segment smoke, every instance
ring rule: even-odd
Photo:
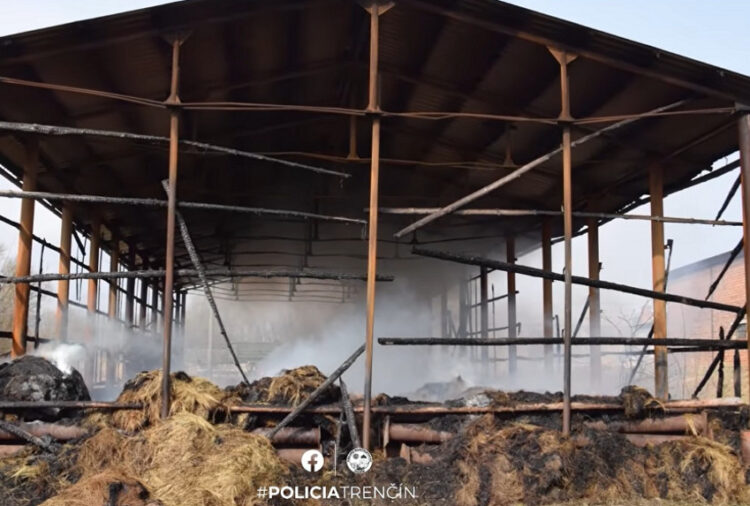
[[[410,268],[395,271],[396,282],[378,284],[375,321],[375,344],[373,362],[373,392],[438,400],[456,396],[456,386],[497,388],[507,390],[562,391],[562,361],[559,346],[551,367],[545,365],[543,346],[517,346],[518,371],[510,375],[507,347],[386,346],[377,344],[377,337],[436,337],[441,333],[441,294],[448,289],[448,307],[455,325],[458,319],[457,284],[471,272],[455,266],[421,260],[408,263]],[[286,302],[253,304],[221,301],[220,312],[242,362],[249,366],[248,375],[250,379],[276,375],[284,370],[306,365],[315,365],[325,374],[330,374],[364,342],[366,323],[364,293],[360,293],[351,303],[337,304],[290,303]],[[590,382],[589,358],[576,357],[573,361],[573,391],[581,393],[617,393],[628,376],[624,357],[604,357],[604,381]],[[541,335],[541,282],[530,284],[518,299],[519,320],[523,323],[521,335]],[[240,382],[240,378],[230,361],[222,338],[214,331],[214,366],[211,380],[223,385]],[[200,314],[200,331],[189,325],[189,348],[193,349],[191,362],[206,375],[206,334],[208,314],[198,312],[194,304],[189,314]],[[343,376],[350,390],[361,393],[363,389],[365,358],[363,354]],[[251,366],[242,342],[254,342],[258,347],[269,341],[276,343],[268,354]],[[489,327],[505,325],[505,307],[503,302],[498,305]],[[490,279],[498,295],[505,293],[504,274],[495,272]],[[496,337],[506,337],[506,332],[500,331]],[[395,272],[390,268],[384,268],[383,272]],[[589,348],[578,347],[576,353]]]
[[[74,368],[74,364],[78,364],[84,361],[86,357],[86,350],[81,344],[55,343],[43,343],[38,349],[32,350],[31,355],[43,357],[52,363],[65,374],[69,376]]]
[[[162,335],[126,327],[123,323],[112,320],[102,315],[93,316],[83,312],[71,312],[69,320],[67,339],[63,342],[53,341],[41,344],[38,348],[29,350],[29,354],[40,356],[45,358],[54,364],[65,374],[70,374],[74,368],[82,374],[93,400],[113,400],[120,392],[124,383],[138,372],[161,367],[162,347]],[[181,366],[181,349],[175,345],[173,363],[177,369]],[[174,342],[181,343],[181,337],[176,333]]]

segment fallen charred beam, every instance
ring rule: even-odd
[[[435,416],[457,414],[455,415],[518,413],[551,412],[561,411],[563,402],[553,402],[551,403],[522,403],[506,406],[456,406],[413,404],[382,406],[371,406],[372,413],[383,415],[420,415]],[[663,402],[659,404],[658,409],[666,413],[672,412],[677,413],[716,408],[734,408],[746,405],[738,398],[722,398],[701,400],[695,399]],[[283,415],[296,410],[296,408],[285,406],[257,405],[235,405],[228,408],[229,412],[238,413],[248,413],[270,415]],[[603,411],[616,412],[625,410],[621,402],[574,402],[570,403],[572,411],[589,411],[594,412]],[[301,411],[307,414],[338,415],[342,411],[339,405],[327,405],[307,408]],[[355,413],[363,413],[364,406],[354,406]]]
[[[575,212],[571,213],[574,218],[590,218],[611,220],[616,219],[646,221],[679,224],[694,224],[718,226],[742,226],[742,222],[711,219],[654,216],[650,215],[589,212]],[[505,217],[562,216],[562,211],[552,210],[526,209],[465,209],[456,211],[451,214],[458,216]],[[380,208],[379,213],[383,214],[406,215],[427,215],[438,212],[441,208]]]
[[[694,392],[692,397],[696,398],[708,381],[722,358],[721,354],[718,354],[711,363],[704,376],[699,383]],[[726,342],[736,342],[731,340],[733,335],[746,315],[746,310],[744,306],[737,313],[735,319],[730,327],[728,332],[724,338]],[[748,341],[740,341],[745,343]]]
[[[49,440],[43,439],[32,434],[27,431],[22,427],[16,424],[0,420],[0,430],[13,435],[48,452],[55,452],[57,449],[57,445],[50,442]]]
[[[206,273],[206,270],[199,258],[185,221],[180,211],[176,211],[175,216],[185,248],[188,252],[191,262],[197,272],[206,298],[214,318],[218,324],[219,330],[227,346],[236,367],[245,383],[249,385],[250,383],[235,352],[234,348],[230,340],[212,293]],[[165,397],[169,391],[168,375],[169,371],[165,370],[163,377],[166,384],[164,393]],[[169,185],[166,179],[163,184],[165,190],[169,195]],[[169,413],[168,406],[163,411]]]
[[[656,433],[695,434],[695,435],[708,433],[708,422],[707,413],[704,411],[697,415],[687,414],[661,418],[648,418],[643,420],[628,422],[617,422],[607,423],[602,420],[584,423],[586,427],[598,430],[605,430],[623,433],[637,434],[644,433]]]
[[[741,180],[741,176],[738,176],[729,191],[717,214],[715,219],[719,220],[735,195],[740,186]]]
[[[91,203],[98,203],[166,208],[169,201],[160,199],[148,198],[122,197],[56,193],[33,191],[16,191],[0,190],[0,197],[36,200],[61,201]],[[336,216],[332,216],[300,211],[271,209],[263,208],[196,202],[177,202],[177,208],[185,209],[211,210],[238,213],[244,213],[262,216],[271,216],[283,218],[309,219],[356,224],[366,224],[368,220]]]
[[[139,134],[127,132],[85,128],[80,128],[30,123],[0,121],[0,131],[11,131],[56,136],[93,136],[145,142],[151,144],[168,145],[171,140],[167,137]],[[349,178],[350,174],[323,168],[308,165],[283,159],[274,158],[269,156],[201,142],[181,139],[178,144],[188,147],[196,148],[201,155],[207,152],[218,153],[267,162],[310,171],[317,173],[337,176],[344,178]]]
[[[345,382],[341,378],[340,383],[341,402],[344,413],[346,417],[346,421],[350,436],[355,448],[361,447],[361,444],[357,427],[356,419],[350,397]]]
[[[409,443],[441,443],[449,440],[455,435],[451,432],[435,430],[421,424],[392,423],[387,426],[389,440],[393,441]]]
[[[677,441],[692,437],[688,435],[660,434],[625,434],[625,438],[633,445],[639,447],[654,446],[666,442]]]
[[[321,432],[320,427],[312,428],[290,427],[285,427],[271,437],[272,428],[257,428],[251,432],[265,436],[270,438],[273,444],[288,445],[301,445],[318,446],[321,442]]]
[[[617,291],[623,293],[627,293],[664,301],[677,303],[696,307],[737,313],[741,307],[710,301],[695,299],[678,295],[654,291],[606,281],[596,280],[580,276],[572,276],[572,283],[597,288]],[[484,267],[556,281],[564,281],[564,275],[527,266],[499,261],[486,258],[418,248],[413,248],[412,253],[416,255],[464,264]]]
[[[348,358],[320,385],[303,401],[292,411],[270,432],[269,436],[271,439],[284,427],[290,423],[312,403],[316,398],[333,384],[356,360],[365,350],[365,345],[363,344]]]
[[[39,409],[50,408],[74,410],[96,409],[99,410],[139,410],[143,408],[142,404],[127,404],[111,402],[93,401],[0,401],[0,411],[11,410]]]
[[[0,458],[14,456],[23,451],[27,447],[24,445],[0,445]]]
[[[303,454],[312,448],[279,448],[275,450],[277,454],[280,459],[291,464],[300,465]]]
[[[269,279],[276,278],[322,279],[337,280],[353,280],[366,281],[366,275],[325,271],[287,270],[257,270],[235,269],[206,269],[205,274],[210,277],[229,278],[241,278],[248,277]],[[110,272],[85,272],[64,274],[56,273],[49,273],[24,276],[14,276],[0,277],[0,284],[44,282],[50,281],[86,279],[106,280],[111,279],[148,278],[164,278],[166,271],[160,268],[159,270],[145,270]],[[175,269],[175,275],[182,277],[195,277],[199,272],[195,269]],[[388,282],[394,280],[394,276],[386,275],[377,275],[375,280]]]
[[[662,338],[658,339],[633,337],[588,337],[586,338],[571,338],[571,345],[609,345],[648,346],[683,346],[706,350],[744,349],[747,347],[747,340],[737,340],[731,341],[727,340],[672,338]],[[417,346],[421,345],[464,346],[498,346],[563,344],[562,338],[529,337],[515,338],[493,338],[489,339],[413,337],[383,337],[378,339],[378,343],[382,345]]]
[[[28,336],[26,340],[30,342],[47,343],[53,341],[48,338],[44,338],[32,336]],[[12,339],[12,331],[0,331],[0,339]],[[32,290],[37,287],[32,287],[31,286]]]
[[[73,425],[64,425],[49,423],[38,423],[22,423],[16,424],[20,429],[35,437],[43,437],[48,436],[54,439],[62,441],[76,439],[84,436],[89,433],[86,429]],[[11,432],[0,430],[0,441],[13,441],[17,440],[17,435]]]
[[[437,219],[453,212],[519,178],[528,172],[548,162],[563,151],[561,146],[547,153],[514,170],[510,173],[485,186],[422,218],[397,232],[394,237],[398,238],[415,231]],[[620,128],[631,124],[638,119],[630,118],[613,124],[588,134],[570,143],[570,148],[573,149],[598,137]],[[663,112],[684,105],[686,101],[682,100],[652,110],[651,113]]]
[[[743,249],[744,243],[744,239],[740,239],[740,240],[733,250],[731,252],[721,271],[719,273],[714,281],[710,286],[705,300],[709,299],[716,289],[731,265],[739,253]]]

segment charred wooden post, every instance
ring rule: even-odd
[[[340,379],[340,387],[342,411],[345,415],[346,421],[350,436],[350,438],[355,448],[361,447],[361,443],[357,427],[357,423],[352,404],[346,385],[342,379]]]
[[[704,376],[697,386],[692,396],[693,398],[697,398],[698,395],[710,378],[718,365],[720,357],[717,355],[710,364]],[[723,340],[720,340],[716,342],[730,341],[734,333],[737,329],[745,316],[746,312],[744,306],[736,313],[735,318],[730,327]]]
[[[657,221],[651,221],[652,270],[653,288],[656,292],[665,292],[665,274],[666,276],[664,249],[664,224]],[[654,358],[655,368],[655,396],[660,399],[667,399],[669,394],[667,352],[666,347],[657,346],[655,350]],[[663,216],[663,167],[652,167],[649,173],[649,185],[651,200],[651,215],[656,216]],[[654,299],[653,304],[653,322],[655,339],[665,338],[667,332],[666,309],[666,301]]]
[[[166,274],[164,279],[163,302],[163,316],[164,320],[163,335],[162,385],[161,394],[162,401],[161,410],[161,418],[167,418],[170,410],[170,384],[173,294],[174,278],[174,260],[175,226],[179,140],[179,109],[175,106],[179,106],[180,50],[183,39],[176,37],[171,41],[172,47],[172,65],[170,94],[166,101],[170,108],[170,129],[168,183],[167,195],[168,199],[166,233],[165,262]]]
[[[112,278],[109,282],[108,315],[110,319],[115,320],[118,318],[119,286],[119,280],[116,278]],[[112,229],[111,234],[110,268],[111,273],[119,273],[120,257],[120,244],[119,237],[116,231]]]
[[[361,354],[365,352],[366,346],[362,345],[340,366],[303,401],[292,411],[277,425],[273,429],[269,434],[269,438],[273,438],[279,431],[288,425],[300,414],[305,411],[308,406],[317,399],[319,395],[327,389],[340,378],[343,373],[352,365]],[[371,411],[371,406],[365,404],[364,409],[365,413]]]
[[[466,337],[468,332],[467,328],[468,314],[468,302],[467,283],[462,278],[459,282],[459,306],[458,337]]]
[[[723,397],[724,371],[724,361],[725,355],[724,350],[719,350],[718,354],[719,366],[718,374],[717,385],[716,397],[719,398]],[[724,328],[720,326],[719,337],[720,341],[725,339]]]
[[[516,284],[515,273],[507,272],[507,304],[508,338],[516,338],[518,333],[517,320],[516,293]],[[515,254],[515,241],[513,237],[506,237],[506,262],[514,264],[516,259]],[[514,345],[509,348],[509,371],[512,376],[517,372],[517,350]]]
[[[553,319],[552,279],[543,279],[543,333],[544,337],[554,338]],[[552,272],[551,238],[552,240],[551,223],[549,219],[544,219],[542,226],[542,271]],[[544,345],[545,369],[550,370],[552,366],[553,356],[553,349],[552,345]]]
[[[489,339],[489,314],[488,301],[489,297],[488,290],[488,270],[484,267],[480,267],[480,273],[479,278],[480,284],[479,288],[480,292],[480,338],[484,340]],[[489,371],[489,354],[487,348],[482,348],[481,353],[482,374],[486,375]]]
[[[99,272],[99,253],[101,237],[101,225],[99,220],[95,219],[91,226],[91,240],[89,248],[89,273],[95,273]],[[95,279],[90,279],[88,284],[87,297],[87,308],[90,315],[95,315],[97,310],[98,290],[98,281]]]
[[[191,261],[197,272],[207,301],[213,316],[218,325],[234,363],[242,379],[246,384],[250,384],[232,345],[215,301],[211,287],[207,277],[205,268],[201,262],[183,216],[179,211],[175,211],[175,217],[178,223],[182,239]],[[168,183],[164,182],[165,191],[169,192]],[[176,299],[180,301],[180,294],[178,290]],[[166,308],[165,310],[165,319],[166,317]]]
[[[128,278],[126,284],[125,322],[128,329],[134,325],[135,297],[135,278]],[[134,271],[136,263],[136,255],[134,246],[131,243],[128,248],[128,257],[129,269]]]
[[[742,398],[741,389],[741,366],[740,359],[739,350],[735,350],[733,360],[733,376],[734,396],[738,398]]]
[[[159,323],[159,300],[161,299],[159,296],[159,280],[154,280],[151,286],[151,304],[152,308],[151,313],[151,322],[152,329],[157,330]]]
[[[598,221],[593,218],[587,219],[588,239],[588,278],[598,280],[601,267],[599,259],[599,228]],[[592,337],[597,337],[601,335],[601,310],[599,289],[594,287],[589,287],[589,335]],[[590,375],[591,381],[595,384],[601,380],[601,351],[599,347],[594,345],[590,349]]]
[[[15,285],[12,327],[13,336],[11,352],[11,357],[15,358],[25,354],[26,348],[30,287],[28,283]],[[18,246],[15,272],[17,276],[26,276],[30,274],[34,217],[34,200],[23,199],[21,207]],[[39,159],[39,149],[37,140],[33,139],[26,146],[26,150],[23,171],[23,190],[33,191],[36,186],[36,181]]]
[[[72,219],[72,210],[69,205],[63,205],[61,216],[61,232],[59,262],[59,274],[70,274],[72,233],[73,228]],[[60,280],[57,284],[57,303],[55,323],[56,325],[56,336],[59,341],[67,341],[68,325],[69,297],[69,288],[70,284],[68,280]]]
[[[741,163],[741,182],[744,250],[746,305],[750,302],[750,181],[747,179],[750,178],[750,115],[746,112],[738,119],[740,161]],[[748,362],[750,365],[750,344],[748,350]]]
[[[140,296],[139,313],[138,324],[141,330],[145,330],[147,325],[148,293],[148,284],[146,278],[140,278]],[[141,258],[141,270],[147,269],[146,258]]]

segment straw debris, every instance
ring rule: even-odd
[[[170,408],[170,416],[186,412],[210,419],[218,413],[225,413],[227,406],[237,402],[238,398],[222,390],[208,380],[197,377],[191,377],[184,373],[178,372],[171,375],[170,385],[172,400]],[[140,373],[126,383],[122,392],[116,401],[122,403],[139,403],[143,405],[142,410],[121,410],[111,414],[111,425],[125,431],[132,432],[152,424],[160,418],[161,400],[161,371],[154,370]]]
[[[736,454],[730,447],[699,437],[664,443],[655,447],[637,448],[619,434],[591,431],[566,438],[559,433],[534,425],[513,423],[503,426],[489,414],[469,426],[458,444],[454,471],[459,476],[460,484],[455,493],[455,503],[460,506],[526,504],[576,502],[597,503],[649,500],[667,500],[685,503],[743,504],[750,499],[744,471]]]
[[[263,404],[291,406],[296,406],[305,399],[325,381],[326,377],[315,366],[310,365],[282,371],[278,376],[261,378],[248,385],[243,383],[227,389],[230,394],[238,396],[245,402]],[[322,393],[313,404],[321,404],[338,402],[339,396],[339,387],[331,386],[328,390]]]

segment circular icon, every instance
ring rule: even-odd
[[[312,449],[305,452],[302,456],[301,460],[301,464],[304,469],[309,472],[317,472],[321,470],[324,464],[324,458],[321,452],[315,449]]]
[[[353,473],[360,474],[367,472],[371,468],[373,460],[369,451],[363,448],[355,448],[348,453],[346,461],[347,466]]]

